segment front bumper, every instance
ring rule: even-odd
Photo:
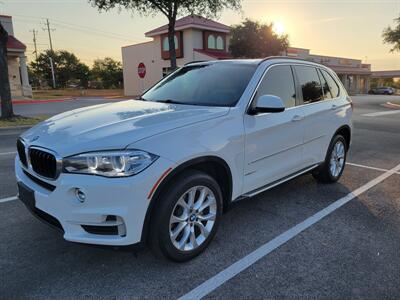
[[[160,157],[146,170],[134,176],[123,178],[107,178],[98,176],[62,173],[55,181],[41,179],[42,185],[34,175],[23,169],[17,156],[15,160],[15,170],[17,182],[21,182],[28,188],[34,191],[35,202],[32,211],[37,215],[43,212],[48,217],[53,218],[58,221],[64,232],[64,239],[75,242],[104,245],[131,245],[141,241],[143,227],[146,214],[150,202],[148,195],[157,181],[168,168],[173,167],[173,162]],[[86,197],[84,202],[79,201],[75,194],[77,187],[85,193]],[[53,191],[44,185],[42,181],[55,187]]]

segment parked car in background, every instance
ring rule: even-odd
[[[393,95],[395,93],[395,89],[391,87],[375,87],[377,88],[372,88],[369,92],[369,94],[373,94],[388,95]]]
[[[322,65],[300,60],[274,57],[261,60],[232,60],[191,63],[173,72],[143,94],[140,99],[81,108],[52,117],[22,134],[17,143],[18,154],[15,160],[15,168],[20,198],[33,214],[62,231],[66,240],[75,242],[119,246],[146,242],[155,252],[175,261],[186,261],[201,253],[213,239],[222,215],[232,202],[249,198],[302,174],[311,172],[318,181],[332,184],[340,178],[344,169],[351,138],[352,103],[336,74],[330,69]]]

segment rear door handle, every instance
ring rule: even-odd
[[[304,119],[304,117],[300,115],[295,115],[294,117],[293,115],[292,122],[295,122],[300,121]]]
[[[335,110],[339,107],[338,106],[334,104],[331,106],[331,110]]]

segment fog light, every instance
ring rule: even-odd
[[[77,188],[75,190],[75,195],[80,202],[83,203],[85,201],[86,197],[86,195],[81,189]]]

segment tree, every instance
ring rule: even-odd
[[[36,78],[42,79],[47,81],[48,85],[52,87],[52,75],[51,71],[50,58],[52,58],[55,71],[55,74],[57,85],[61,87],[65,87],[69,81],[79,80],[81,86],[86,87],[88,83],[89,77],[89,67],[79,61],[79,60],[74,54],[64,50],[56,51],[47,50],[38,56],[37,60],[31,63],[30,67]]]
[[[289,45],[288,36],[286,35],[277,35],[273,30],[273,24],[261,24],[260,22],[247,19],[239,25],[234,26],[231,30],[231,36],[229,49],[233,57],[252,58],[258,58],[277,55],[286,50]]]
[[[7,50],[8,33],[3,27],[1,23],[0,24],[0,82],[0,89],[1,111],[1,118],[10,118],[14,116],[12,104],[9,77],[8,69]]]
[[[195,14],[206,17],[216,16],[218,12],[219,12],[225,8],[240,9],[241,7],[241,0],[87,0],[100,9],[101,10],[108,10],[117,7],[126,9],[138,12],[144,15],[155,14],[160,12],[168,18],[168,34],[169,50],[171,69],[176,69],[176,54],[174,38],[175,32],[175,23],[178,14]]]
[[[384,43],[393,45],[393,48],[390,50],[391,52],[400,51],[400,15],[398,18],[394,19],[394,22],[397,23],[393,29],[389,26],[383,30],[383,34],[382,35]]]
[[[101,81],[104,88],[116,88],[121,86],[123,80],[122,67],[122,63],[111,58],[107,57],[103,59],[96,59],[93,64],[91,71],[91,76],[93,79]]]

